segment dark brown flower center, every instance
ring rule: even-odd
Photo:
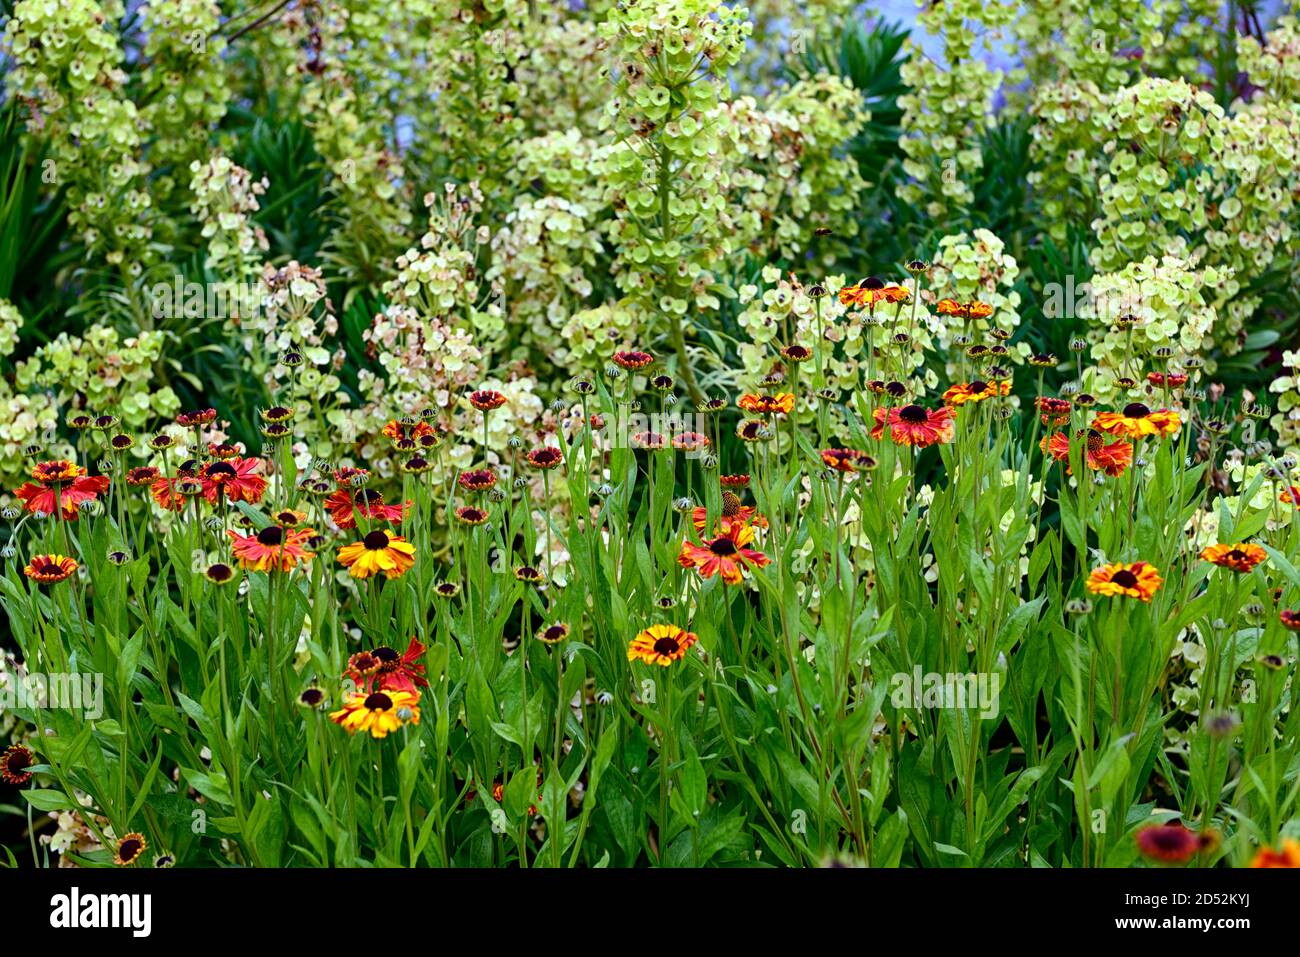
[[[265,546],[276,546],[282,544],[284,540],[284,533],[282,528],[278,526],[269,526],[260,530],[257,534],[256,538],[259,543]]]
[[[366,535],[363,541],[366,549],[371,550],[382,550],[388,547],[390,541],[388,535],[381,530],[375,530]]]
[[[371,694],[365,699],[364,706],[367,710],[376,711],[381,711],[393,708],[393,701],[388,695],[381,692],[376,692]]]
[[[737,554],[738,550],[736,544],[729,537],[720,537],[710,544],[709,549],[714,555],[721,556],[729,556]]]
[[[119,848],[119,855],[122,860],[127,861],[133,860],[141,851],[141,845],[138,840],[131,838],[127,838],[120,843]]]
[[[397,661],[400,657],[394,649],[386,646],[381,646],[374,649],[372,653],[374,657],[378,659],[385,664]]]
[[[978,393],[982,393],[988,390],[989,386],[987,382],[983,380],[976,380],[971,382],[969,387],[971,392]]]
[[[237,476],[236,468],[225,462],[218,462],[209,465],[206,470],[206,474],[209,479],[215,481],[224,481]]]
[[[1145,405],[1141,403],[1130,403],[1124,407],[1123,414],[1126,418],[1137,419],[1145,418],[1149,415],[1151,410]]]
[[[729,517],[733,517],[739,513],[742,507],[741,501],[735,493],[728,491],[724,491],[721,496],[722,500],[722,514]]]
[[[1187,846],[1190,835],[1180,829],[1172,827],[1153,828],[1152,843],[1161,850],[1170,851],[1181,851]]]
[[[908,405],[899,410],[899,418],[908,423],[919,424],[927,421],[927,412],[923,407],[916,405]]]
[[[5,766],[10,773],[15,775],[24,772],[27,768],[31,766],[31,755],[23,749],[19,749],[10,752],[6,757]]]
[[[1126,569],[1116,572],[1112,577],[1111,582],[1119,585],[1124,588],[1134,588],[1138,583],[1138,578],[1134,573]]]
[[[664,636],[657,639],[654,643],[653,648],[656,653],[665,656],[670,656],[676,653],[680,649],[680,644],[676,639]]]

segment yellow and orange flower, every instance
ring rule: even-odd
[[[768,556],[750,547],[755,535],[753,527],[747,524],[733,523],[718,536],[699,546],[689,540],[683,542],[679,556],[679,564],[685,568],[695,568],[703,579],[718,575],[728,584],[741,584],[747,568],[764,566],[770,563]]]
[[[861,470],[873,468],[876,461],[868,454],[857,449],[835,448],[822,449],[820,453],[823,464],[828,468],[836,471],[848,473],[855,473]]]
[[[1137,598],[1145,602],[1150,602],[1154,594],[1162,585],[1163,581],[1155,567],[1146,562],[1139,562],[1127,564],[1118,563],[1105,565],[1092,571],[1086,583],[1087,590],[1092,593],[1105,596],[1126,597]]]
[[[77,478],[86,474],[86,470],[70,461],[61,459],[41,462],[35,465],[31,471],[32,477],[40,484],[47,487],[61,486],[73,483]]]
[[[950,315],[968,319],[975,318],[986,318],[992,315],[993,309],[991,305],[978,301],[960,302],[950,298],[945,298],[938,301],[935,308],[937,313],[941,315]]]
[[[1227,568],[1237,572],[1248,572],[1269,558],[1266,551],[1260,546],[1252,543],[1243,543],[1234,545],[1216,544],[1205,548],[1200,554],[1201,559],[1223,568]]]
[[[367,732],[374,738],[381,739],[406,724],[418,725],[420,721],[419,694],[411,691],[393,690],[380,690],[367,693],[361,692],[350,694],[345,698],[341,709],[330,714],[330,718],[350,733]]]
[[[794,410],[795,398],[792,393],[779,393],[775,395],[747,394],[740,395],[737,404],[740,408],[750,413],[767,415],[776,414],[789,414]]]
[[[14,491],[15,495],[23,501],[27,511],[53,515],[56,510],[56,502],[64,520],[72,521],[76,519],[82,504],[95,499],[109,489],[110,481],[106,476],[88,476],[84,468],[66,460],[54,460],[39,463],[33,467],[31,474],[36,483],[27,482]]]
[[[151,494],[155,502],[162,508],[166,510],[179,512],[185,509],[188,499],[178,487],[178,482],[182,481],[195,483],[196,492],[201,493],[202,486],[198,479],[191,476],[158,476],[151,485]]]
[[[629,371],[636,371],[647,367],[654,362],[654,357],[649,353],[637,350],[621,350],[615,352],[612,357],[612,361],[617,365]]]
[[[399,578],[415,565],[416,548],[399,536],[392,536],[381,530],[373,530],[360,541],[340,548],[337,560],[348,569],[351,576],[356,579],[364,579],[382,571],[386,578]]]
[[[485,412],[494,410],[506,404],[507,398],[500,392],[493,390],[479,390],[470,394],[469,401],[474,408]]]
[[[309,561],[315,554],[305,549],[306,542],[315,535],[314,529],[290,529],[275,525],[270,525],[253,534],[241,535],[232,530],[226,532],[232,540],[232,554],[244,568],[254,571],[267,571],[278,570],[288,572],[301,562]]]
[[[951,409],[946,406],[937,410],[928,410],[918,405],[909,405],[904,407],[878,408],[872,412],[876,423],[871,432],[871,437],[878,439],[882,438],[887,425],[891,440],[897,444],[921,447],[950,442],[954,439],[954,426]]]
[[[357,515],[369,519],[380,519],[396,525],[401,523],[405,513],[413,504],[409,501],[399,505],[386,505],[381,493],[373,489],[360,489],[355,492],[341,487],[329,495],[324,501],[324,506],[335,523],[342,529],[355,529]]]
[[[125,477],[128,485],[135,487],[151,485],[161,477],[160,469],[153,466],[140,466],[129,469]]]
[[[943,401],[946,405],[954,407],[960,406],[969,402],[976,402],[995,397],[1009,395],[1011,387],[1011,380],[1007,379],[999,381],[975,380],[969,383],[956,383],[943,393]]]
[[[1300,841],[1286,837],[1278,850],[1268,847],[1261,848],[1249,864],[1249,868],[1300,868]]]
[[[395,441],[400,440],[416,440],[423,436],[434,434],[434,429],[427,421],[416,421],[408,424],[397,420],[391,420],[384,425],[381,431],[383,435]]]
[[[910,291],[907,287],[895,284],[886,284],[876,277],[869,277],[859,283],[841,288],[838,295],[842,305],[854,307],[870,307],[880,302],[897,303],[906,301],[910,296]]]
[[[698,641],[698,636],[671,624],[656,624],[640,632],[629,644],[627,655],[629,661],[641,661],[648,664],[666,667],[685,657],[690,648]]]
[[[25,575],[31,580],[40,584],[53,584],[61,582],[70,577],[78,569],[78,564],[73,558],[57,554],[40,554],[32,556],[24,571]]]
[[[1118,412],[1113,411],[1101,412],[1096,415],[1092,424],[1094,428],[1107,433],[1135,439],[1151,436],[1165,437],[1177,433],[1181,424],[1181,418],[1178,412],[1170,410],[1153,410],[1141,403],[1130,403]]]
[[[1076,440],[1082,437],[1085,441],[1085,459],[1088,467],[1096,471],[1103,471],[1110,476],[1120,476],[1132,462],[1133,449],[1130,443],[1122,441],[1107,443],[1103,434],[1094,429],[1076,431]],[[1073,472],[1070,466],[1070,439],[1065,432],[1055,432],[1051,437],[1040,440],[1040,448],[1057,461],[1067,465],[1067,473]]]
[[[222,497],[231,502],[245,501],[254,504],[260,501],[268,485],[267,480],[256,473],[262,464],[261,459],[236,457],[211,463],[205,466],[200,473],[204,497],[211,503],[216,504]]]

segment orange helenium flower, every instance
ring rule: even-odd
[[[853,473],[874,464],[874,460],[867,453],[854,449],[831,448],[821,450],[820,454],[823,464],[828,468],[839,472]]]
[[[1268,555],[1260,545],[1247,543],[1234,545],[1216,544],[1206,548],[1199,554],[1202,559],[1220,567],[1226,568],[1239,572],[1248,572],[1261,563],[1267,560]]]
[[[683,658],[689,649],[698,639],[697,635],[670,624],[656,624],[642,631],[630,642],[627,655],[629,661],[641,661],[647,664],[655,664],[666,667]]]
[[[1168,436],[1177,432],[1182,424],[1179,412],[1168,410],[1153,410],[1141,403],[1130,403],[1120,412],[1107,411],[1098,413],[1094,418],[1093,427],[1108,433],[1138,439],[1147,436]]]
[[[906,287],[895,284],[885,284],[874,276],[858,284],[842,287],[838,294],[841,304],[847,306],[872,306],[880,302],[898,303],[906,301],[910,296],[910,290]]]
[[[615,364],[627,370],[634,371],[642,369],[653,363],[654,359],[652,355],[644,351],[632,350],[622,350],[614,353],[611,359]]]
[[[414,440],[424,436],[434,434],[434,429],[430,424],[424,421],[418,421],[408,424],[395,420],[389,420],[381,430],[383,435],[394,440]]]
[[[364,579],[382,571],[386,578],[398,578],[414,566],[416,551],[415,546],[407,542],[400,536],[391,536],[381,530],[375,530],[366,535],[363,540],[343,547],[338,551],[338,561],[348,569],[352,578]]]
[[[1108,564],[1092,571],[1086,583],[1086,587],[1089,592],[1105,596],[1120,596],[1137,598],[1145,602],[1150,602],[1154,593],[1162,586],[1163,581],[1156,569],[1148,563],[1139,561],[1131,564]]]
[[[111,480],[105,476],[87,476],[84,468],[66,460],[55,460],[36,464],[31,473],[36,482],[27,482],[14,491],[15,496],[23,500],[27,511],[53,515],[57,507],[66,521],[76,520],[81,505],[107,491]]]
[[[310,560],[315,554],[305,549],[305,544],[315,533],[313,529],[287,529],[277,525],[271,525],[245,537],[231,530],[226,533],[232,538],[232,553],[242,566],[253,571],[271,571],[277,569],[288,573],[300,562]]]
[[[719,536],[699,546],[689,540],[684,541],[679,556],[679,563],[685,568],[696,568],[702,578],[708,578],[718,575],[729,584],[740,584],[748,567],[763,567],[771,562],[767,555],[748,547],[755,537],[753,526],[736,523],[731,525]]]
[[[1106,443],[1103,434],[1093,429],[1077,431],[1076,438],[1086,437],[1085,459],[1088,467],[1097,471],[1102,471],[1111,476],[1120,476],[1131,463],[1133,451],[1131,444],[1121,441]],[[1063,432],[1056,432],[1051,437],[1040,440],[1040,448],[1059,462],[1066,464],[1068,474],[1070,471],[1070,438]]]
[[[481,411],[491,411],[504,405],[507,401],[506,397],[500,392],[493,390],[479,390],[470,394],[469,399],[472,406]]]
[[[1276,850],[1270,847],[1261,848],[1249,864],[1249,868],[1300,868],[1300,841],[1286,837],[1282,842],[1281,848]]]
[[[992,314],[993,310],[991,305],[979,301],[959,302],[950,298],[940,299],[936,306],[936,311],[941,315],[951,315],[966,318],[986,318]]]
[[[1012,381],[1008,380],[992,381],[976,380],[969,383],[961,383],[955,384],[945,391],[942,398],[945,404],[954,407],[970,402],[976,402],[995,397],[1009,395]]]
[[[753,394],[744,394],[737,400],[737,404],[741,409],[754,414],[788,414],[794,410],[795,398],[792,393],[780,393],[774,396]]]
[[[267,480],[256,473],[262,464],[260,459],[236,457],[208,464],[200,473],[204,496],[211,504],[216,504],[223,495],[230,502],[244,501],[255,504],[260,501],[268,485]]]
[[[352,677],[357,686],[363,690],[403,691],[419,694],[419,688],[429,687],[429,683],[425,676],[425,665],[419,662],[427,648],[412,635],[405,653],[399,654],[395,649],[384,646],[375,648],[368,656],[378,664],[364,674],[351,675],[345,672],[345,677]]]
[[[402,522],[406,510],[412,505],[409,501],[401,505],[386,505],[380,492],[370,489],[362,489],[354,493],[346,489],[338,489],[324,500],[324,506],[335,523],[342,529],[355,529],[357,515],[367,519],[380,519],[396,525]]]
[[[932,411],[917,405],[910,405],[899,408],[876,408],[873,413],[876,424],[871,431],[872,438],[881,439],[887,424],[891,440],[897,444],[923,447],[952,441],[954,437],[954,426],[951,409],[947,407]]]
[[[78,564],[73,558],[57,554],[42,554],[33,556],[24,571],[28,578],[40,584],[52,584],[64,581],[76,571]]]
[[[369,732],[373,738],[381,739],[408,723],[418,725],[420,721],[419,693],[400,690],[381,690],[368,693],[360,692],[348,695],[341,709],[330,714],[330,718],[350,733]]]
[[[161,476],[159,468],[151,466],[141,466],[130,469],[125,476],[127,484],[135,487],[151,485]]]

